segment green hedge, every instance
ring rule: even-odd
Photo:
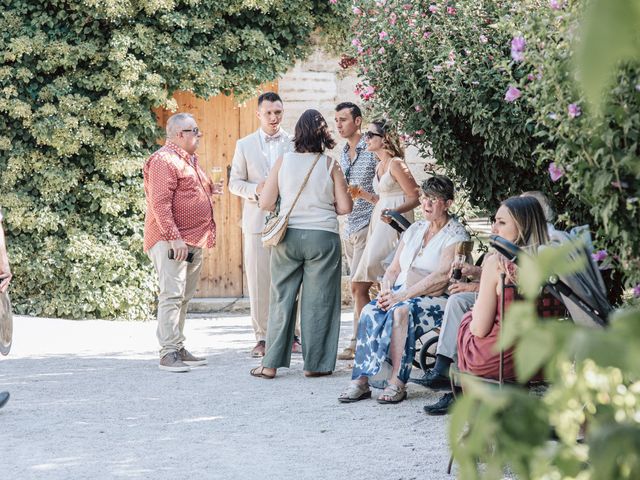
[[[628,62],[617,77],[601,117],[593,116],[577,90],[570,49],[579,11],[586,2],[553,2],[534,0],[503,2],[484,0],[436,1],[358,0],[353,8],[353,35],[350,53],[363,80],[358,89],[375,114],[383,114],[395,121],[425,155],[432,154],[438,164],[469,192],[472,205],[492,212],[500,200],[529,189],[546,191],[560,215],[562,228],[587,222],[593,226],[598,248],[608,249],[610,258],[618,259],[630,285],[640,281],[640,216],[637,208],[640,189],[639,108],[640,63]],[[550,166],[561,178],[549,174]]]
[[[169,0],[0,0],[0,56],[0,206],[4,209],[10,256],[15,277],[11,293],[18,313],[76,318],[148,318],[152,312],[155,289],[154,276],[141,246],[144,204],[140,167],[161,134],[151,109],[155,107],[176,108],[170,96],[177,90],[188,90],[201,97],[233,92],[240,97],[253,96],[259,84],[276,78],[307,52],[310,36],[317,25],[334,22],[336,7],[317,0],[264,1],[234,0],[175,1]]]

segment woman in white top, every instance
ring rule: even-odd
[[[361,400],[370,397],[369,378],[377,374],[383,363],[389,359],[392,366],[392,372],[389,384],[378,399],[379,403],[398,403],[406,398],[406,383],[410,375],[416,339],[428,330],[441,323],[447,299],[445,291],[448,284],[450,267],[454,257],[456,245],[469,239],[469,235],[458,221],[450,216],[448,211],[453,201],[453,184],[447,177],[434,176],[424,182],[421,202],[425,221],[416,222],[403,235],[393,261],[386,271],[382,284],[394,287],[382,289],[377,299],[368,304],[363,310],[359,322],[354,365],[351,385],[339,396],[339,401],[347,403]]]
[[[328,131],[326,121],[317,110],[306,110],[295,125],[294,143],[295,151],[287,153],[276,162],[267,179],[259,201],[261,209],[274,211],[280,196],[280,213],[290,212],[287,231],[283,240],[272,249],[270,262],[271,278],[270,305],[265,355],[260,366],[251,370],[251,375],[270,379],[275,377],[277,368],[289,367],[295,326],[297,298],[301,285],[305,284],[300,296],[300,322],[305,376],[320,376],[330,374],[335,366],[339,336],[341,293],[341,248],[337,216],[351,212],[353,202],[347,192],[346,180],[338,163],[323,153],[328,148],[333,148],[335,144]],[[307,174],[309,180],[300,191]]]

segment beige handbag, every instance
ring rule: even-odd
[[[287,231],[289,216],[300,196],[311,174],[322,153],[318,153],[301,186],[297,194],[289,211],[284,215],[274,215],[267,219],[265,226],[262,231],[261,235],[261,239],[264,246],[276,246],[282,241]]]

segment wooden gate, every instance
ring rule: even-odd
[[[178,112],[191,113],[204,133],[197,152],[203,169],[208,173],[213,166],[221,166],[225,172],[229,172],[237,140],[256,130],[260,125],[255,113],[257,108],[257,97],[239,106],[232,97],[221,95],[205,100],[185,92],[178,92],[174,96],[179,109],[175,112],[161,110],[156,111],[159,123],[164,127],[169,116]],[[242,200],[229,192],[225,180],[225,195],[215,197],[214,214],[217,227],[217,246],[211,249],[205,250],[203,268],[196,297],[241,297],[247,291],[244,284],[241,224]],[[264,85],[264,90],[277,91],[277,84]]]

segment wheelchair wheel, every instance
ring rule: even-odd
[[[424,342],[420,350],[419,357],[419,366],[425,373],[435,365],[436,355],[436,350],[439,336],[433,336]]]

